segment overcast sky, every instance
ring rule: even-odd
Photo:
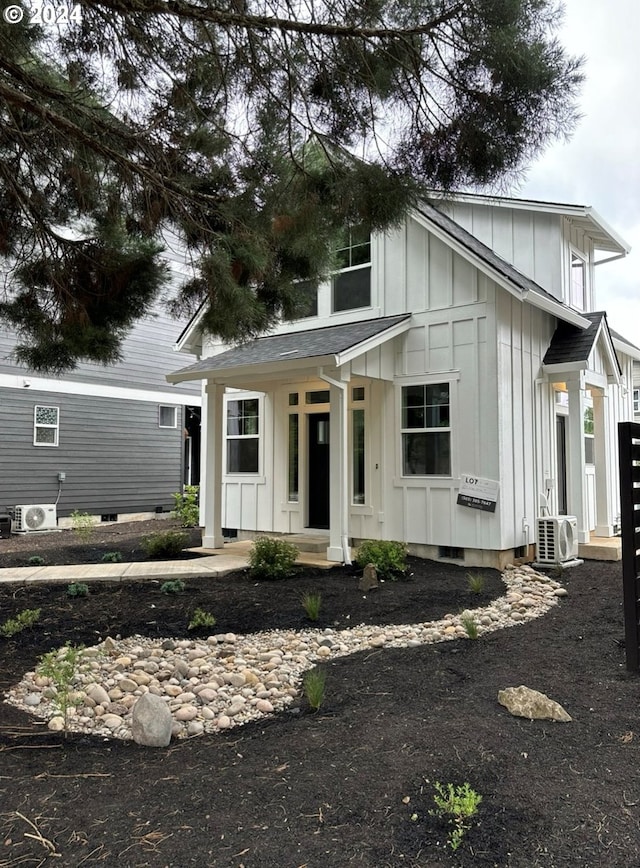
[[[640,0],[565,0],[565,20],[559,35],[571,53],[584,55],[586,80],[579,100],[583,118],[569,143],[553,145],[529,171],[523,184],[511,192],[515,195],[567,203],[593,206],[600,215],[633,249],[624,260],[600,266],[596,271],[596,307],[607,311],[609,325],[640,347]]]

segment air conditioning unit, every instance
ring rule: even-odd
[[[14,513],[14,532],[20,532],[24,533],[29,532],[57,529],[57,517],[55,504],[37,504],[33,505],[16,505]]]
[[[541,564],[559,564],[576,559],[578,555],[577,520],[576,516],[546,516],[537,519],[536,554],[536,561]]]

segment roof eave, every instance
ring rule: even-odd
[[[166,379],[173,384],[193,380],[212,380],[216,382],[232,385],[237,378],[244,381],[254,375],[256,381],[261,377],[279,374],[286,376],[290,373],[298,373],[302,370],[316,368],[320,366],[334,366],[339,363],[336,354],[298,358],[293,357],[286,360],[262,363],[224,367],[215,367],[215,355],[211,360],[211,367],[198,369],[186,368],[166,375]]]

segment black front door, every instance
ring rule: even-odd
[[[330,456],[329,445],[329,413],[308,414],[308,527],[324,529],[329,529]]]

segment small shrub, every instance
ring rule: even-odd
[[[75,582],[68,585],[67,590],[67,595],[70,597],[84,597],[89,595],[89,588],[87,584],[83,583],[75,583]]]
[[[11,618],[4,622],[0,627],[0,635],[6,638],[9,638],[32,626],[40,619],[41,609],[26,609],[17,614],[15,618]]]
[[[160,588],[160,591],[165,594],[175,594],[180,593],[184,591],[186,587],[184,581],[178,579],[176,580],[169,580],[163,583]]]
[[[309,620],[314,621],[318,620],[321,607],[322,598],[320,593],[305,593],[302,598],[302,605]]]
[[[484,591],[485,585],[485,577],[479,573],[468,573],[467,578],[468,588],[471,593],[480,594]]]
[[[177,492],[172,495],[174,502],[174,509],[171,515],[181,521],[181,527],[195,527],[199,525],[199,509],[198,502],[199,486],[195,485],[186,485],[183,492]]]
[[[36,670],[39,675],[49,678],[55,689],[55,695],[52,701],[57,708],[64,720],[64,733],[66,738],[68,727],[68,710],[75,705],[76,701],[71,692],[71,685],[80,667],[82,655],[82,646],[67,645],[58,650],[54,650],[42,656]]]
[[[461,623],[469,639],[476,640],[479,635],[478,626],[474,618],[471,615],[461,616]]]
[[[470,827],[468,820],[475,815],[483,797],[470,787],[469,782],[457,787],[450,783],[444,785],[435,781],[434,786],[436,792],[434,799],[437,808],[429,813],[446,818],[452,827],[447,843],[454,852],[459,848],[465,833]]]
[[[188,629],[192,630],[200,628],[207,628],[215,626],[216,622],[216,618],[210,613],[200,608],[196,608],[188,625]]]
[[[254,542],[249,553],[249,564],[251,575],[256,578],[263,579],[284,579],[293,574],[296,560],[298,556],[298,550],[296,546],[281,539],[266,537],[259,537]]]
[[[373,563],[380,578],[394,580],[405,573],[407,568],[406,560],[407,548],[403,542],[380,540],[364,540],[357,549],[355,562],[362,570],[368,563]]]
[[[106,563],[118,563],[122,561],[122,556],[121,552],[117,551],[107,552],[101,557],[101,562]]]
[[[28,562],[28,566],[41,566],[45,564],[45,560],[41,556],[36,555],[29,557]]]
[[[188,534],[178,531],[166,531],[154,533],[142,540],[142,546],[147,556],[151,558],[170,557],[178,555],[182,552],[188,541]]]
[[[82,542],[87,542],[90,540],[95,529],[95,525],[93,517],[89,514],[75,509],[71,514],[72,526],[74,532]]]
[[[324,700],[326,677],[325,671],[319,668],[315,668],[306,672],[303,677],[303,687],[308,704],[313,711],[318,711]]]

